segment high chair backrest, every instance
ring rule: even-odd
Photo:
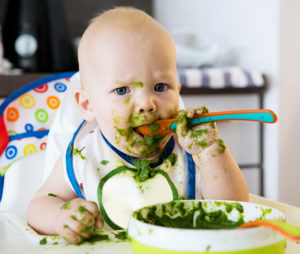
[[[47,145],[47,136],[57,111],[60,106],[62,99],[70,84],[70,79],[74,74],[74,72],[69,72],[52,75],[43,78],[26,85],[8,96],[0,106],[0,203],[2,198],[5,174],[11,165],[25,156],[44,150]]]

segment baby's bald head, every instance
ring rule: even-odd
[[[177,79],[176,54],[174,42],[169,34],[158,22],[142,11],[132,8],[125,8],[121,7],[107,11],[95,18],[84,33],[79,46],[79,61],[80,77],[82,88],[75,92],[75,99],[81,112],[87,121],[95,120],[104,136],[119,150],[133,156],[139,157],[154,153],[142,137],[138,138],[139,134],[133,130],[137,125],[151,123],[158,119],[167,119],[175,116],[178,110],[179,86]],[[159,143],[159,149],[163,148],[170,137],[166,135]],[[124,129],[128,135],[120,134]],[[135,119],[140,119],[137,124]]]
[[[175,55],[175,49],[173,41],[171,37],[168,33],[157,21],[141,10],[129,7],[119,7],[106,11],[93,19],[83,35],[79,45],[78,54],[79,68],[82,82],[81,83],[83,88],[87,88],[92,82],[93,71],[96,71],[98,75],[101,70],[101,64],[105,64],[103,54],[108,52],[109,49],[114,54],[114,47],[117,50],[126,44],[131,46],[135,41],[140,48],[144,47],[144,51],[149,45],[145,42],[152,37],[162,37],[162,41],[166,41],[170,44],[170,48]],[[122,42],[121,46],[117,44],[118,41]]]

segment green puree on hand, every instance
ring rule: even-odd
[[[139,210],[134,212],[133,216],[137,219],[143,222],[151,224],[160,226],[176,228],[195,229],[232,229],[237,227],[243,224],[244,220],[242,215],[243,211],[243,206],[237,202],[229,203],[224,203],[225,207],[225,211],[221,209],[218,209],[211,212],[206,211],[202,202],[193,202],[187,203],[180,201],[171,201],[171,202],[163,204],[151,206]],[[236,221],[228,219],[228,214],[234,209],[239,213],[239,217]],[[222,202],[218,202],[220,206]]]
[[[67,210],[71,209],[70,202],[71,201],[66,201],[61,207],[62,210]]]

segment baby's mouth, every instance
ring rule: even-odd
[[[146,142],[146,140],[143,134],[142,134],[137,130],[138,126],[133,128],[133,133],[135,136],[136,137],[141,141],[144,143]]]
[[[138,118],[138,117],[135,118],[138,120],[132,121],[131,122],[131,128],[132,126],[134,136],[140,141],[144,143],[146,143],[147,139],[147,137],[140,132],[138,130],[139,127],[143,125],[149,125],[155,122],[156,119],[157,121],[157,117],[151,117],[151,120],[149,116],[147,120],[146,116],[145,119],[142,117]]]

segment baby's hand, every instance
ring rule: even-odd
[[[194,126],[189,126],[187,119],[189,118],[193,118],[195,114],[203,114],[209,112],[207,108],[204,106],[199,108],[195,109],[180,110],[178,114],[178,120],[177,124],[176,131],[178,138],[178,140],[183,149],[185,149],[188,153],[193,154],[197,154],[203,151],[207,147],[213,144],[218,139],[218,135],[216,127],[214,122],[205,123]]]
[[[100,229],[102,228],[102,217],[98,210],[97,204],[93,202],[84,200],[79,198],[77,198],[70,201],[65,202],[60,209],[60,215],[56,227],[56,231],[68,242],[76,244],[81,242],[82,240],[90,238],[96,227]]]

